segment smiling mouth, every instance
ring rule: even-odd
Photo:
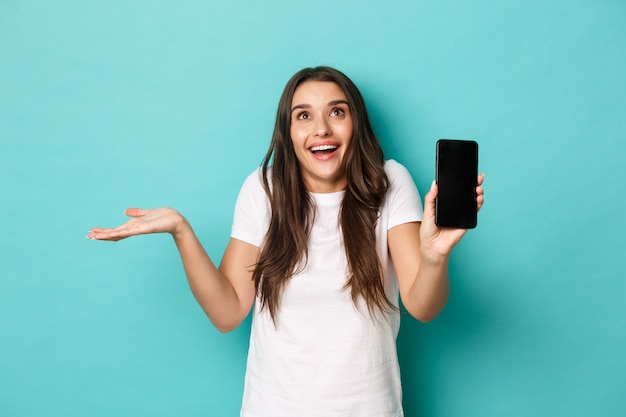
[[[339,146],[331,145],[322,145],[318,146],[315,146],[309,149],[314,154],[328,154],[334,152],[338,147]]]

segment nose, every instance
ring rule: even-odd
[[[317,117],[316,120],[314,127],[314,131],[315,135],[321,137],[325,137],[330,135],[332,131],[329,122],[326,118],[322,117]]]

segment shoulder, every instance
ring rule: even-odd
[[[250,173],[245,179],[241,187],[240,193],[247,193],[256,194],[261,193],[265,194],[263,184],[263,173],[260,167]]]
[[[392,159],[385,161],[384,168],[387,175],[392,186],[396,182],[400,181],[401,182],[408,181],[413,182],[411,175],[406,167],[398,162]]]
[[[394,160],[389,160],[385,162],[385,171],[388,177],[390,186],[385,201],[385,208],[389,214],[388,227],[390,228],[403,223],[418,221],[422,219],[423,208],[419,192],[411,175],[406,167]]]
[[[232,237],[258,247],[262,246],[261,245],[269,223],[270,204],[263,186],[262,175],[262,170],[259,168],[248,175],[242,185],[235,205],[231,235]]]
[[[257,168],[246,177],[242,184],[238,194],[237,203],[238,206],[243,206],[256,207],[258,208],[261,203],[267,201],[267,195],[263,183],[263,173],[261,168]]]
[[[248,174],[243,183],[243,186],[262,186],[262,170],[260,167]]]

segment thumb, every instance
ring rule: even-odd
[[[434,201],[438,194],[438,186],[435,180],[432,181],[431,187],[427,194],[426,194],[424,198],[425,202],[425,205],[429,205],[434,204]]]
[[[435,199],[439,190],[435,181],[433,181],[429,190],[424,197],[424,219],[428,219],[434,216],[435,208]]]
[[[145,215],[147,211],[143,209],[139,208],[129,208],[125,210],[125,214],[130,217],[141,217]]]

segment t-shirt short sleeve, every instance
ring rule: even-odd
[[[231,237],[261,248],[269,226],[271,210],[267,196],[261,182],[262,171],[258,169],[249,175],[244,182],[239,193],[235,207],[231,233]],[[384,204],[388,213],[387,230],[404,223],[421,221],[423,214],[423,206],[416,186],[409,172],[404,166],[393,160],[388,160],[385,164],[385,169],[390,182],[390,187]]]
[[[390,188],[387,195],[385,204],[388,209],[388,217],[387,228],[390,229],[398,225],[411,222],[421,221],[423,216],[423,205],[417,188],[408,170],[401,164],[393,160],[388,160],[385,164],[385,170],[390,181]]]
[[[263,188],[261,181],[261,170],[259,169],[249,175],[244,182],[240,190],[235,207],[231,232],[231,237],[240,240],[261,248],[266,233],[268,229],[270,213],[269,201]]]

